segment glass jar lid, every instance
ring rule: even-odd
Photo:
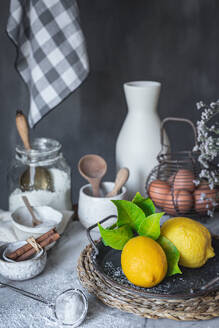
[[[52,161],[56,160],[60,155],[61,145],[57,140],[46,138],[35,138],[31,144],[31,150],[26,150],[23,145],[19,145],[15,147],[16,153],[16,158],[27,164]]]

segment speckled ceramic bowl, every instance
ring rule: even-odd
[[[4,250],[2,254],[2,259],[6,261],[7,262],[14,263],[17,261],[12,260],[6,256],[9,254],[15,251],[19,248],[25,245],[26,243],[26,241],[19,241],[17,242],[9,243]],[[33,254],[31,258],[30,256],[30,259],[36,259],[42,256],[44,251],[43,249],[37,253]]]
[[[37,218],[43,223],[33,227],[32,222],[32,218],[27,208],[23,207],[18,208],[15,212],[12,213],[12,220],[13,228],[18,239],[21,240],[25,240],[30,237],[38,238],[41,235],[49,231],[50,229],[57,228],[61,222],[63,217],[62,213],[48,206],[37,206],[33,208],[34,212]]]
[[[14,261],[7,261],[3,258],[3,254],[6,248],[10,247],[10,251],[12,251],[22,246],[28,242],[24,241],[17,241],[19,242],[9,243],[5,244],[0,247],[0,274],[6,278],[12,280],[16,280],[20,281],[30,279],[40,274],[44,269],[46,265],[47,259],[47,255],[46,251],[43,251],[41,255],[34,256],[33,258],[23,261],[18,262]]]

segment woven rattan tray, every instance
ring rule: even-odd
[[[116,277],[107,272],[105,265],[109,263],[109,258],[112,265],[113,269],[121,265],[119,252],[103,245],[101,240],[94,242],[89,232],[97,226],[95,225],[87,229],[88,238],[92,242],[82,252],[78,261],[78,272],[79,278],[83,286],[90,292],[94,294],[104,303],[109,306],[113,307],[148,318],[165,318],[179,320],[207,320],[219,316],[219,287],[218,283],[219,261],[219,240],[217,235],[213,239],[213,244],[216,255],[213,259],[209,260],[207,264],[195,272],[184,268],[183,277],[179,276],[175,278],[171,277],[167,279],[159,285],[150,289],[140,288],[130,284],[121,272],[116,272]],[[102,220],[103,223],[113,216]]]
[[[79,279],[81,283],[89,292],[94,294],[105,304],[111,307],[117,308],[123,311],[135,314],[152,319],[165,318],[177,320],[208,320],[219,316],[219,292],[214,292],[209,295],[187,299],[166,299],[138,296],[130,290],[119,287],[104,278],[93,265],[92,256],[93,248],[92,250],[92,245],[88,245],[82,252],[78,261],[78,265],[77,267]]]

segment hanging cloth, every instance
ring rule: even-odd
[[[17,57],[15,65],[28,87],[30,96],[30,107],[28,119],[31,128],[47,113],[57,105],[80,85],[87,76],[89,70],[88,59],[84,36],[81,29],[79,19],[79,12],[76,0],[11,0],[9,17],[7,27],[7,31],[9,36],[14,42],[17,48]]]

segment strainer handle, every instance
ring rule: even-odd
[[[183,118],[173,117],[167,117],[161,122],[160,135],[161,147],[162,147],[161,151],[159,155],[161,155],[165,146],[166,147],[168,146],[164,144],[164,126],[167,122],[171,121],[178,122],[182,122],[187,123],[192,127],[194,134],[195,146],[197,143],[197,132],[196,128],[194,124],[191,120]]]
[[[38,301],[43,303],[47,305],[51,305],[51,303],[47,300],[41,296],[37,295],[32,293],[16,287],[12,285],[8,285],[10,284],[0,282],[0,286],[6,287],[13,290],[18,293],[23,295],[24,296],[25,296]]]

